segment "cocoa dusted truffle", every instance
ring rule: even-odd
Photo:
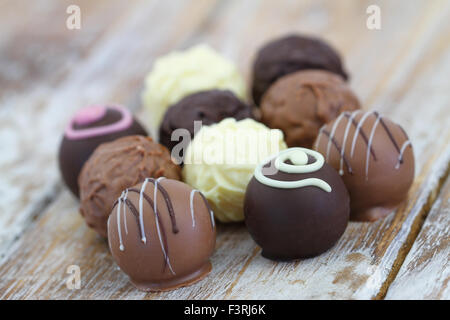
[[[361,221],[372,221],[383,217],[388,214],[405,199],[414,179],[414,157],[411,143],[405,131],[397,124],[382,116],[377,111],[369,112],[356,111],[342,113],[338,118],[322,127],[313,148],[325,156],[327,162],[340,173],[349,192],[351,200],[351,219]]]
[[[219,122],[224,119],[230,117],[239,120],[247,118],[253,118],[251,107],[240,100],[230,90],[209,90],[189,95],[170,107],[164,116],[159,132],[160,143],[164,145],[171,151],[174,146],[180,141],[171,141],[172,132],[176,129],[182,128],[188,130],[192,139],[194,135],[194,121],[201,121],[201,125],[210,125]]]
[[[144,182],[126,189],[114,204],[108,222],[108,238],[110,250],[119,267],[130,277],[133,284],[139,289],[146,291],[166,291],[191,284],[205,277],[211,271],[211,264],[209,260],[215,246],[216,232],[213,214],[209,205],[202,193],[179,181],[162,178],[156,179],[145,179]]]
[[[122,190],[143,181],[148,177],[157,178],[163,176],[172,179],[181,180],[181,169],[171,161],[170,155],[167,149],[150,138],[136,135],[122,138],[100,145],[84,165],[79,176],[80,196],[80,212],[88,225],[105,238],[107,234],[106,226],[108,217],[115,200],[120,196]]]
[[[253,74],[252,93],[255,104],[259,105],[263,95],[271,85],[278,79],[286,75],[297,71],[311,69],[318,69],[325,70],[340,75],[343,79],[347,80],[348,76],[343,67],[339,54],[329,45],[320,39],[298,35],[290,35],[285,37],[271,41],[259,50],[253,68]]]
[[[262,247],[262,255],[269,259],[286,261],[316,256],[331,248],[343,234],[348,223],[350,211],[350,199],[344,184],[338,173],[330,166],[324,163],[324,158],[320,153],[304,148],[291,148],[281,152],[271,160],[258,166],[246,190],[244,210],[245,214],[245,222],[249,232],[257,244]]]
[[[133,117],[129,111],[121,106],[109,105],[105,106],[99,105],[94,105],[79,110],[71,120],[65,130],[65,133],[59,148],[59,167],[64,181],[75,196],[79,197],[78,177],[82,167],[94,150],[98,146],[102,143],[112,141],[121,137],[132,135],[148,135],[142,127]]]
[[[272,85],[263,98],[261,106],[261,121],[271,128],[279,128],[284,132],[286,142],[289,147],[300,147],[311,148],[321,126],[326,123],[334,119],[343,111],[351,111],[361,108],[357,98],[341,77],[327,71],[315,70],[309,71],[301,71],[293,73],[282,78]]]

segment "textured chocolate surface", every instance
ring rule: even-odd
[[[315,144],[314,148],[325,156],[326,161],[340,173],[349,192],[351,200],[351,219],[361,221],[372,221],[383,217],[405,199],[414,178],[414,157],[411,144],[406,133],[400,126],[376,112],[367,112],[357,111],[352,113],[346,112],[339,117],[322,128]]]
[[[259,106],[263,95],[276,80],[286,75],[297,71],[311,69],[317,69],[326,70],[337,74],[346,79],[348,78],[347,74],[344,69],[339,54],[329,45],[320,39],[298,35],[291,35],[271,41],[259,50],[253,66],[253,74],[252,93],[255,104]]]
[[[111,252],[119,267],[130,277],[132,282],[137,288],[147,291],[165,291],[188,285],[199,280],[208,274],[211,269],[210,257],[215,247],[216,232],[213,214],[209,205],[203,195],[186,184],[175,180],[161,178],[157,179],[147,179],[142,183],[127,189],[115,203],[108,221],[108,239]]]
[[[171,106],[165,114],[159,132],[160,143],[164,145],[170,150],[180,141],[171,141],[172,132],[176,129],[183,128],[189,130],[192,139],[194,135],[194,121],[201,121],[203,125],[210,125],[219,122],[224,119],[230,117],[239,120],[247,118],[253,118],[251,107],[240,100],[231,91],[225,90],[210,90],[192,94],[184,98],[177,103]]]
[[[95,229],[100,235],[105,237],[107,233],[106,226],[107,220],[115,201],[124,189],[137,184],[148,177],[157,178],[163,176],[172,179],[181,180],[181,168],[172,162],[168,150],[163,146],[155,142],[151,138],[137,135],[118,139],[112,142],[104,143],[97,148],[83,167],[79,176],[80,196],[80,211],[89,227]]]
[[[270,87],[263,99],[261,105],[261,121],[271,128],[278,128],[282,130],[285,136],[286,143],[290,147],[300,147],[311,148],[321,126],[326,123],[334,119],[343,111],[351,111],[361,108],[357,98],[341,77],[327,71],[316,70],[295,72],[280,79]]]
[[[59,166],[63,180],[74,195],[79,197],[78,177],[82,167],[96,148],[102,143],[112,141],[121,137],[132,135],[148,135],[143,128],[134,118],[130,125],[119,130],[115,130],[112,132],[105,132],[105,134],[95,135],[79,138],[68,137],[65,133],[60,145],[58,158]],[[94,128],[100,128],[118,123],[122,119],[123,115],[117,110],[107,107],[103,117],[91,122],[82,124],[72,123],[68,126],[72,126],[73,132],[81,132],[84,130]]]
[[[328,183],[331,188],[331,192],[327,192],[315,186],[309,186],[287,189],[272,187],[259,182],[254,176],[251,180],[246,191],[244,210],[245,214],[245,222],[249,232],[257,244],[262,247],[262,255],[267,258],[275,260],[291,260],[316,256],[331,248],[341,236],[345,230],[348,223],[350,210],[350,202],[348,193],[342,180],[338,174],[331,166],[325,164],[318,171],[309,173],[289,173],[281,172],[268,176],[272,179],[283,181],[296,181],[311,178],[318,178]],[[309,157],[309,164],[314,160]]]

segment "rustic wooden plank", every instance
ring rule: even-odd
[[[449,285],[450,279],[450,179],[447,180],[438,198],[435,202],[411,250],[408,254],[397,276],[387,292],[386,299],[450,299],[450,289]]]
[[[92,48],[86,51],[86,56],[82,55],[85,40],[76,41],[81,47],[79,52],[84,58],[68,60],[69,65],[60,66],[47,63],[44,71],[39,71],[39,76],[48,79],[47,69],[57,69],[68,75],[64,79],[60,78],[56,85],[52,78],[44,84],[34,86],[30,92],[23,88],[1,100],[0,117],[0,139],[4,142],[1,146],[0,170],[2,178],[0,182],[0,193],[2,197],[0,208],[1,212],[11,212],[0,216],[0,256],[8,248],[10,244],[30,222],[57,194],[61,187],[59,174],[57,170],[56,154],[63,127],[74,110],[84,105],[99,102],[113,102],[136,105],[136,101],[139,94],[138,88],[151,64],[154,57],[186,39],[214,6],[214,1],[151,1],[133,1],[131,5],[120,3],[123,8],[120,16],[113,19],[109,10],[97,10],[90,19],[86,19],[82,26],[97,35],[97,23],[102,24],[109,31],[93,38]],[[52,47],[63,46],[70,38],[61,40],[57,37]],[[58,63],[63,63],[65,53],[58,51],[63,57],[58,58]],[[50,11],[51,16],[47,16],[47,20],[52,20],[54,12]],[[1,64],[8,64],[11,59],[6,58]],[[189,9],[190,15],[183,14],[183,10]],[[44,42],[50,42],[44,36]],[[28,63],[26,56],[23,63]],[[20,113],[16,110],[21,105]],[[61,14],[66,17],[65,10]],[[84,7],[81,6],[83,16]]]
[[[353,75],[353,85],[368,108],[376,108],[401,123],[408,132],[414,145],[417,162],[416,179],[408,200],[395,214],[375,223],[351,223],[343,237],[333,249],[319,257],[294,263],[274,263],[261,257],[259,249],[250,238],[243,225],[220,225],[216,252],[212,258],[213,270],[210,276],[193,286],[166,293],[145,294],[134,289],[113,262],[108,252],[107,244],[86,227],[77,213],[77,203],[64,190],[13,245],[0,263],[0,298],[107,298],[188,299],[197,298],[367,298],[382,297],[412,244],[410,240],[413,230],[419,226],[447,173],[450,159],[450,133],[446,123],[449,99],[447,75],[450,71],[450,59],[445,35],[438,31],[448,27],[450,4],[446,2],[416,1],[405,7],[397,2],[380,2],[384,15],[383,32],[365,30],[365,9],[370,2],[288,2],[284,5],[273,6],[272,2],[251,1],[250,5],[227,1],[200,26],[203,31],[192,37],[183,37],[184,45],[207,40],[240,63],[241,68],[247,70],[255,48],[268,38],[286,31],[314,31],[332,40],[344,52]],[[82,275],[82,289],[69,291],[65,285],[67,267],[72,264],[80,265]],[[65,97],[76,98],[70,91],[71,85],[80,90],[80,83],[94,73],[83,71],[73,81],[68,81],[59,101]],[[103,91],[115,95],[104,87],[118,88],[121,80],[114,78],[109,82],[98,76]],[[121,71],[139,47],[131,45],[125,55]],[[142,71],[132,70],[139,74],[125,87],[129,90],[142,79]],[[143,25],[139,25],[132,31],[139,33]],[[160,49],[156,54],[170,48],[168,42],[166,47]],[[96,70],[95,60],[88,65]],[[418,34],[422,36],[415,41],[411,40]],[[54,117],[65,118],[61,112]],[[131,34],[118,32],[123,37]],[[124,91],[120,96],[128,97]]]

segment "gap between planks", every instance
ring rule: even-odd
[[[398,255],[394,261],[391,269],[385,281],[382,285],[378,294],[374,298],[374,300],[381,300],[385,298],[390,286],[396,278],[400,269],[404,263],[407,256],[411,250],[419,234],[422,229],[430,211],[439,195],[445,183],[449,179],[450,169],[450,163],[448,163],[445,174],[441,177],[435,190],[430,193],[427,200],[422,209],[416,217],[412,225],[409,233],[404,244],[398,253]]]

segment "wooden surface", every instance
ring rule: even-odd
[[[110,1],[75,1],[81,8],[82,30],[66,30],[66,8],[72,1],[11,1],[0,1],[0,222],[0,299],[100,299],[104,298],[137,299],[284,299],[332,299],[432,298],[449,299],[448,201],[449,183],[442,187],[448,175],[450,158],[450,35],[450,2],[445,0],[381,1],[277,1],[217,1],[201,0],[179,1]],[[112,260],[105,242],[86,226],[78,212],[78,203],[63,186],[57,169],[56,152],[63,127],[73,111],[87,104],[99,102],[118,102],[136,110],[144,123],[146,118],[139,110],[143,79],[157,56],[178,48],[185,48],[195,43],[207,42],[236,62],[247,78],[255,50],[267,40],[288,32],[303,32],[325,37],[341,51],[352,77],[351,85],[367,110],[376,109],[400,123],[410,135],[416,158],[416,178],[408,198],[401,207],[385,219],[374,223],[350,223],[343,237],[334,248],[319,257],[292,263],[277,263],[264,259],[243,225],[220,225],[212,272],[206,279],[192,286],[167,293],[145,293],[135,290]],[[379,4],[382,15],[382,30],[366,29],[366,7],[371,4]],[[81,270],[81,288],[72,290],[66,288],[67,267],[77,264]]]

